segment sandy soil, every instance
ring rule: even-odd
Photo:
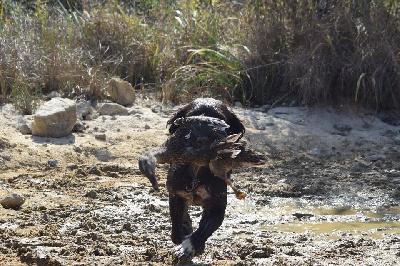
[[[257,168],[245,168],[234,171],[233,178],[235,184],[249,195],[244,201],[237,200],[231,190],[229,196],[229,205],[224,223],[207,243],[205,253],[192,261],[196,265],[396,265],[400,257],[400,130],[398,118],[386,114],[374,119],[374,114],[359,110],[297,107],[280,107],[264,112],[259,109],[245,109],[234,106],[233,111],[244,121],[247,130],[246,139],[251,147],[267,154],[269,159],[265,166]],[[174,247],[169,238],[170,230],[167,193],[165,183],[167,166],[157,167],[161,190],[155,193],[146,179],[138,170],[137,159],[143,152],[162,143],[167,137],[166,120],[178,107],[161,108],[155,100],[139,95],[136,104],[130,108],[130,116],[101,116],[94,120],[85,121],[86,131],[57,139],[22,135],[18,130],[24,119],[9,105],[0,105],[0,199],[13,192],[24,196],[27,202],[18,210],[0,208],[0,259],[3,265],[23,265],[28,264],[51,265],[162,265],[170,263],[170,250]],[[200,218],[201,208],[191,208],[195,226]],[[96,137],[101,133],[106,135],[106,140]]]

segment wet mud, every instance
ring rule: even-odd
[[[351,133],[339,131],[332,126],[338,121],[336,115],[325,132],[312,123],[312,115],[305,113],[304,125],[294,116],[282,118],[292,111],[266,114],[256,110],[238,109],[233,110],[246,122],[248,143],[255,149],[268,154],[268,162],[264,167],[235,169],[232,175],[233,183],[247,194],[246,200],[237,200],[233,191],[229,190],[227,210],[224,223],[207,242],[205,252],[193,260],[193,265],[398,265],[400,254],[400,147],[395,138],[399,133],[399,127],[383,124],[374,128],[378,131],[363,131],[363,137],[357,136],[357,125],[348,123],[348,114],[340,113],[341,122],[352,127]],[[17,131],[19,115],[6,108],[0,114],[2,126],[0,130],[0,198],[12,193],[18,193],[26,199],[20,209],[0,209],[0,260],[9,265],[164,265],[170,264],[173,245],[170,239],[170,227],[167,192],[165,186],[167,165],[156,168],[161,190],[155,192],[146,178],[140,174],[136,159],[145,151],[160,144],[167,138],[165,126],[166,119],[175,109],[158,112],[152,111],[148,104],[134,106],[137,114],[121,117],[107,117],[85,122],[86,130],[61,139],[42,138],[22,135]],[[201,207],[192,207],[190,211],[196,227],[201,215]],[[96,139],[93,134],[102,130],[107,136],[105,140]],[[99,153],[108,155],[100,161]],[[291,122],[284,128],[286,121]]]

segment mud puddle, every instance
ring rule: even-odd
[[[277,198],[270,199],[271,204],[261,206],[251,199],[247,199],[242,202],[236,202],[232,199],[233,204],[228,209],[232,216],[239,216],[243,217],[255,225],[256,230],[260,232],[267,232],[278,236],[290,232],[301,234],[302,233],[309,233],[320,240],[335,240],[347,235],[360,236],[371,239],[381,239],[383,235],[400,232],[400,207],[396,206],[374,207],[366,206],[357,209],[350,206],[339,206],[325,203],[315,204],[313,200],[298,198],[287,199]],[[239,233],[242,237],[252,235],[253,231]]]

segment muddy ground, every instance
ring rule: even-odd
[[[196,265],[396,265],[400,259],[400,129],[397,117],[386,114],[376,117],[373,112],[348,109],[293,107],[277,107],[266,112],[263,108],[246,109],[234,106],[233,110],[244,122],[247,129],[246,138],[250,146],[268,155],[268,163],[262,167],[235,170],[232,177],[235,184],[249,195],[244,201],[238,200],[229,190],[229,202],[224,223],[207,242],[205,253],[192,261]],[[160,144],[167,138],[166,120],[178,107],[160,107],[158,102],[140,94],[136,104],[131,107],[129,116],[101,116],[93,120],[84,121],[87,129],[82,133],[74,133],[66,137],[57,139],[22,135],[18,130],[24,119],[9,105],[0,105],[0,199],[13,192],[25,196],[26,202],[19,210],[0,208],[0,260],[2,265],[22,265],[29,264],[52,265],[161,265],[169,264],[171,247],[167,192],[165,186],[167,166],[157,167],[161,190],[157,192],[153,191],[148,181],[138,171],[137,158],[144,151]],[[196,207],[191,209],[195,226],[199,220],[202,210]]]

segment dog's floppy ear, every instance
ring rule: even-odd
[[[241,134],[243,137],[243,135],[245,132],[245,128],[243,124],[239,118],[232,112],[228,109],[226,108],[225,116],[226,118],[226,123],[230,126],[229,131],[230,131],[229,135],[232,134]]]
[[[167,126],[170,125],[169,132],[171,134],[172,134],[176,131],[179,126],[180,125],[174,124],[174,121],[179,118],[187,117],[187,114],[189,110],[193,109],[193,102],[191,102],[182,107],[178,109],[177,113],[174,114],[167,122]]]

